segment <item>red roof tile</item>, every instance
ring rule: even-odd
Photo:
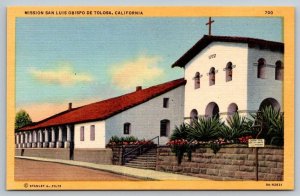
[[[137,91],[113,98],[90,104],[69,110],[67,110],[55,115],[38,122],[28,125],[20,129],[20,131],[23,131],[44,128],[54,126],[69,124],[79,123],[106,119],[114,115],[133,107],[145,102],[164,93],[183,85],[187,82],[182,78],[176,80],[165,83],[147,88],[142,90]]]
[[[250,47],[255,47],[257,46],[261,48],[267,48],[272,50],[276,50],[282,52],[284,51],[284,44],[279,42],[270,41],[259,39],[243,37],[222,36],[214,36],[204,35],[201,39],[184,54],[172,65],[172,69],[174,67],[185,67],[185,65],[201,51],[211,43],[214,42],[224,42],[243,43],[247,43],[249,48]]]

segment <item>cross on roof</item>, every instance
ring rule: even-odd
[[[205,24],[208,25],[209,25],[209,34],[207,35],[211,35],[211,26],[213,22],[215,22],[213,19],[212,21],[210,16],[209,19],[208,23]]]

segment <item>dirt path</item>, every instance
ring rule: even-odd
[[[49,181],[54,180],[87,180],[112,181],[116,180],[121,181],[127,180],[134,181],[141,179],[134,178],[102,171],[86,168],[75,166],[61,164],[57,163],[45,162],[36,161],[20,159],[15,159],[15,180],[45,180]]]

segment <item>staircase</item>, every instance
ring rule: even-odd
[[[156,148],[151,148],[149,150],[125,163],[125,166],[136,168],[146,169],[150,169],[155,170],[156,168]]]

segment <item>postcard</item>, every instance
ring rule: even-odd
[[[294,190],[294,7],[8,7],[7,14],[7,190]]]

